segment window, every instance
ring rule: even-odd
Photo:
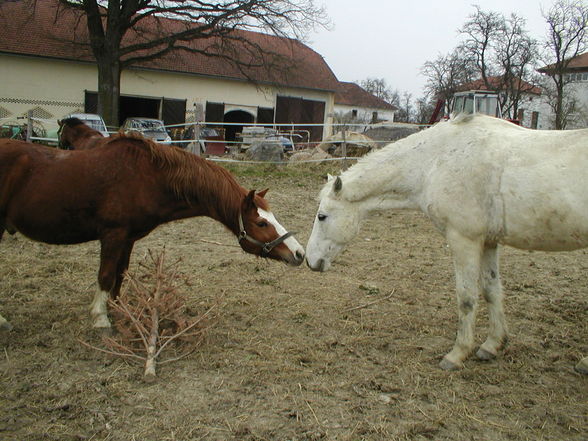
[[[357,118],[358,113],[357,109],[353,109],[352,112],[352,118]]]
[[[533,129],[537,129],[538,124],[539,112],[535,111],[533,113],[532,111],[531,124],[531,128]]]

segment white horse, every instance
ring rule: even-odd
[[[465,359],[473,349],[475,317],[479,295],[483,294],[489,309],[489,335],[477,352],[479,359],[493,359],[508,337],[503,308],[503,296],[499,273],[497,245],[502,244],[529,250],[560,251],[579,249],[588,246],[588,130],[562,131],[539,131],[522,128],[506,121],[481,115],[460,117],[437,125],[389,145],[365,157],[339,177],[330,179],[320,193],[320,203],[306,251],[307,262],[312,270],[327,271],[333,260],[358,232],[361,221],[372,212],[390,209],[418,209],[428,216],[436,227],[445,237],[452,251],[455,269],[459,324],[454,348],[441,360],[440,367],[450,370],[461,368]],[[576,370],[588,375],[588,356],[577,364]]]

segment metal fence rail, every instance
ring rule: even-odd
[[[347,145],[351,143],[361,145],[367,142],[378,146],[387,144],[392,141],[371,139],[365,141],[347,140],[347,133],[351,131],[361,133],[373,128],[412,128],[420,129],[430,126],[426,124],[391,123],[332,123],[328,124],[308,123],[299,124],[287,123],[276,123],[272,124],[256,123],[199,122],[198,122],[181,123],[164,126],[168,130],[183,128],[194,128],[193,133],[200,134],[204,128],[217,128],[227,126],[256,127],[270,128],[275,130],[289,128],[281,132],[277,132],[277,136],[290,137],[294,152],[307,151],[320,144],[336,144],[341,145],[341,156],[325,158],[296,160],[296,163],[316,163],[334,161],[341,161],[344,165],[346,160],[357,160],[359,157],[347,156]],[[46,119],[33,117],[31,111],[26,117],[0,118],[0,127],[14,128],[15,135],[10,137],[26,140],[30,142],[38,142],[53,145],[58,145],[58,137],[46,136],[47,132],[57,134],[58,121],[54,119]],[[294,127],[330,127],[337,134],[341,134],[340,138],[317,141],[293,141],[294,132],[300,131]],[[195,136],[189,139],[172,139],[173,144],[199,154],[203,144],[222,144],[231,146],[244,145],[243,141],[232,141],[209,139],[205,137]],[[290,160],[276,161],[257,161],[223,157],[223,155],[206,158],[216,162],[257,164],[261,163],[280,164],[289,164]],[[268,141],[279,143],[279,139]],[[260,136],[258,140],[264,140]],[[362,129],[360,131],[352,129]]]

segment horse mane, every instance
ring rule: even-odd
[[[75,127],[79,125],[84,125],[85,123],[81,120],[78,118],[74,117],[70,117],[62,120],[61,119],[61,124],[70,127]]]
[[[117,144],[122,141],[130,152],[145,152],[149,154],[151,162],[163,171],[168,188],[177,196],[188,201],[197,200],[201,203],[217,207],[227,215],[231,207],[218,207],[224,202],[230,203],[232,195],[238,195],[239,199],[246,194],[246,190],[238,184],[233,175],[226,169],[189,152],[175,146],[159,144],[137,133],[132,132],[128,133],[120,132],[111,136],[111,140],[106,144]],[[268,209],[268,203],[262,198],[256,198],[256,204],[262,209]]]

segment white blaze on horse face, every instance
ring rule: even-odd
[[[286,238],[283,243],[288,247],[293,256],[296,256],[296,258],[300,259],[299,262],[302,262],[304,258],[304,249],[300,243],[292,236]],[[269,223],[273,226],[280,237],[287,234],[287,230],[280,224],[272,213],[262,209],[258,208],[258,214],[265,219]]]
[[[308,265],[313,271],[325,271],[329,269],[332,262],[352,239],[356,236],[359,230],[360,218],[358,207],[346,201],[332,197],[332,194],[327,194],[321,201],[309,240],[306,249],[306,257]]]

